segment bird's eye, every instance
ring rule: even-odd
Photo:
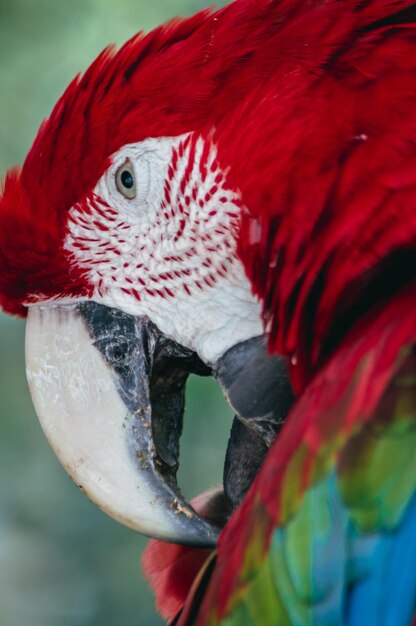
[[[115,177],[116,186],[119,192],[128,199],[133,199],[136,195],[136,189],[134,169],[131,162],[128,158],[117,170]]]

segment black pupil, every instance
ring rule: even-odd
[[[120,179],[122,184],[125,188],[129,189],[133,188],[134,182],[133,176],[130,171],[126,170],[123,170],[121,174]]]

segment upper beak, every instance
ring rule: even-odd
[[[101,508],[120,522],[146,535],[198,546],[215,545],[219,529],[201,518],[183,498],[176,485],[176,476],[184,401],[185,382],[190,371],[208,375],[210,371],[192,352],[165,338],[147,318],[137,318],[92,302],[83,303],[35,305],[30,307],[27,321],[26,352],[27,375],[34,404],[43,429],[58,458],[77,485]]]

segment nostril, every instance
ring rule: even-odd
[[[128,365],[131,360],[131,351],[132,353],[131,345],[124,338],[119,340],[112,338],[100,338],[93,341],[93,344],[103,356],[109,365],[116,369]]]
[[[128,343],[124,341],[121,341],[106,345],[105,350],[104,349],[105,356],[109,363],[113,365],[118,365],[125,361],[126,358],[129,354],[129,347]]]

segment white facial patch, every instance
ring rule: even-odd
[[[191,133],[177,137],[149,139],[139,143],[126,145],[113,155],[112,164],[88,197],[70,209],[65,247],[70,252],[75,264],[87,270],[89,279],[95,288],[93,300],[135,315],[147,315],[164,334],[196,352],[207,363],[214,363],[229,347],[263,332],[259,303],[251,293],[250,285],[236,253],[236,241],[240,219],[241,203],[238,193],[228,187],[217,158],[217,150],[211,140]],[[132,166],[136,194],[130,200],[117,189],[116,174],[126,161]]]

